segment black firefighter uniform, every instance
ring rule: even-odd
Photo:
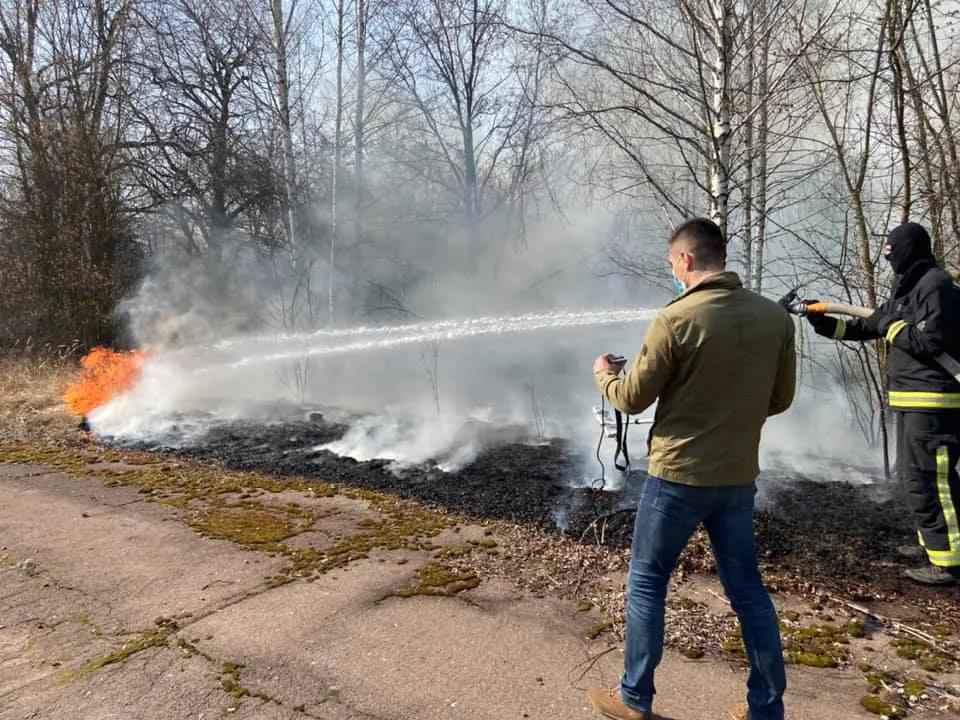
[[[960,569],[960,480],[957,473],[957,464],[960,457],[960,383],[933,359],[943,352],[960,359],[960,287],[948,273],[938,266],[930,250],[929,237],[921,226],[909,222],[891,232],[887,256],[897,276],[891,297],[872,318],[864,320],[837,320],[832,335],[837,340],[869,340],[884,337],[889,349],[887,361],[890,408],[897,412],[897,472],[908,493],[909,503],[918,528],[919,540],[932,564],[943,568]]]

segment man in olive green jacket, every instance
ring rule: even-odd
[[[665,590],[678,556],[699,524],[707,528],[724,588],[739,619],[751,669],[748,683],[747,708],[735,710],[728,717],[755,720],[782,720],[785,675],[776,613],[761,580],[755,554],[752,522],[760,436],[766,417],[786,411],[794,398],[796,371],[793,321],[778,304],[744,289],[736,273],[725,272],[726,244],[719,227],[700,217],[680,225],[669,241],[669,259],[680,294],[652,321],[635,362],[625,377],[611,355],[600,356],[593,367],[597,384],[610,403],[623,412],[637,415],[659,399],[650,438],[649,474],[640,499],[635,524],[628,588],[625,670],[618,693],[600,689],[590,690],[592,704],[605,716],[625,720],[653,719],[654,671],[662,656]]]

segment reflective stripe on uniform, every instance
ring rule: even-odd
[[[956,550],[949,550],[943,551],[931,550],[926,547],[922,532],[918,530],[919,543],[926,553],[931,564],[942,567],[960,567],[960,551]]]
[[[892,343],[896,337],[903,329],[907,327],[908,323],[902,320],[898,320],[891,324],[887,330],[886,337],[887,342]]]
[[[931,564],[941,567],[960,567],[960,551],[936,551],[924,548]]]
[[[936,551],[927,549],[927,553],[932,564],[945,567],[960,566],[960,525],[952,498],[950,486],[950,467],[949,452],[947,447],[939,447],[937,451],[937,487],[940,504],[946,526],[949,551]]]
[[[846,321],[842,319],[837,319],[837,323],[835,331],[832,339],[838,340],[844,339],[846,333],[846,329],[847,325]]]
[[[960,393],[911,392],[903,391],[889,391],[889,404],[890,408],[911,409],[960,409]]]

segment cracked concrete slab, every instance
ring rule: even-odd
[[[586,640],[588,619],[576,616],[561,603],[520,596],[503,582],[487,581],[481,587],[454,598],[420,597],[372,602],[390,583],[368,564],[356,567],[352,577],[323,578],[310,585],[294,584],[205,619],[197,628],[209,628],[215,639],[202,647],[244,663],[244,685],[279,699],[287,706],[303,705],[311,713],[353,712],[376,718],[415,718],[422,720],[528,718],[532,720],[592,717],[583,690],[592,685],[615,686],[623,665],[619,650],[603,657],[582,677],[592,658],[608,646]],[[689,661],[669,653],[658,675],[658,710],[672,717],[694,720],[713,718],[718,710],[743,700],[745,672],[722,663]],[[859,690],[855,680],[841,675],[801,677],[794,673],[796,687],[791,690],[791,717],[800,720],[823,719],[822,694],[826,689],[849,696]],[[838,707],[829,716],[837,720],[852,720],[865,715]],[[284,608],[283,616],[269,612],[271,604]]]
[[[4,698],[50,681],[71,665],[80,666],[90,655],[109,655],[115,644],[93,620],[91,613],[96,610],[94,600],[81,592],[59,588],[42,578],[28,576],[14,566],[0,567],[0,586],[5,590],[0,605],[0,708],[5,704]]]
[[[137,490],[127,487],[104,487],[101,479],[75,479],[53,473],[22,478],[10,477],[9,469],[0,482],[0,536],[6,553],[19,561],[30,559],[36,563],[39,573],[61,588],[77,588],[100,601],[93,615],[106,626],[130,629],[150,627],[158,616],[201,615],[265,585],[265,578],[278,572],[285,560],[248,551],[225,541],[204,540],[177,519],[177,511],[158,503],[138,502]]]
[[[585,639],[592,620],[565,602],[523,595],[507,582],[486,578],[479,587],[452,597],[387,597],[392,591],[415,584],[415,570],[431,560],[428,552],[375,550],[369,558],[317,577],[276,586],[265,583],[286,561],[198,535],[183,523],[175,509],[146,501],[131,487],[105,487],[98,478],[72,479],[35,466],[0,466],[0,720],[95,720],[144,719],[343,720],[538,720],[592,717],[583,692],[588,685],[615,685],[622,666],[621,649]],[[745,687],[745,669],[714,660],[690,661],[668,651],[658,675],[658,711],[672,720],[714,720],[726,706],[741,701]],[[790,669],[789,715],[794,720],[853,720],[871,717],[856,707],[863,683],[851,673]],[[330,510],[328,530],[349,532],[364,508],[338,498],[310,500]],[[160,640],[92,672],[79,672],[89,661],[122,652],[150,632],[161,632]],[[482,527],[445,531],[438,541],[457,543],[484,538]],[[153,623],[158,616],[176,617],[179,629]]]
[[[0,720],[26,720],[35,718],[45,720],[130,720],[134,718],[207,718],[212,719],[228,716],[227,710],[236,704],[233,698],[220,689],[217,669],[202,658],[186,655],[173,648],[154,648],[133,656],[124,663],[108,667],[81,680],[70,682],[59,678],[34,686],[30,693],[19,693],[5,699],[0,710]]]

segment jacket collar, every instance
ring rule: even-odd
[[[730,271],[722,271],[706,278],[669,302],[668,306],[701,290],[711,289],[734,290],[742,288],[743,284],[737,273]]]
[[[903,274],[896,276],[893,292],[893,297],[900,297],[910,292],[924,275],[930,270],[937,267],[936,260],[932,257],[924,257],[914,262],[905,270]]]

